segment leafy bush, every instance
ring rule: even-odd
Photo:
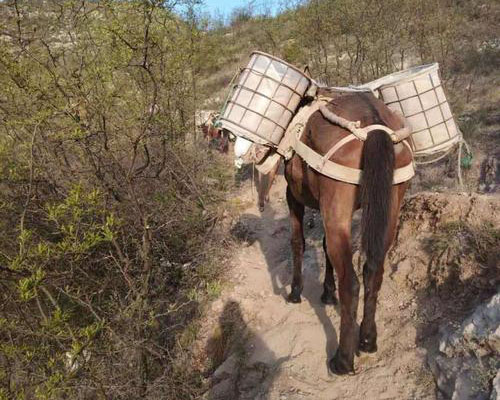
[[[201,62],[197,29],[168,9],[163,2],[91,2],[50,0],[42,2],[14,2],[1,6],[2,44],[0,48],[0,120],[0,220],[2,235],[0,242],[0,341],[0,398],[177,398],[189,398],[199,387],[199,379],[190,369],[178,370],[179,357],[184,357],[179,339],[197,316],[206,298],[216,294],[221,237],[213,227],[222,213],[220,205],[232,181],[221,159],[198,144],[194,123],[197,71]],[[182,386],[193,378],[193,385]]]

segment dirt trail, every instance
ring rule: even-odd
[[[285,301],[291,282],[291,260],[288,210],[284,196],[286,183],[280,175],[272,189],[270,202],[262,214],[256,208],[249,181],[244,184],[240,197],[253,205],[245,210],[232,231],[242,241],[232,258],[233,269],[229,272],[231,284],[213,305],[211,311],[214,323],[206,332],[208,354],[213,360],[212,388],[204,397],[208,399],[266,399],[270,400],[327,399],[436,399],[435,385],[425,361],[427,353],[432,346],[422,338],[422,319],[433,335],[437,331],[429,328],[432,321],[440,318],[443,312],[434,308],[427,314],[419,312],[421,298],[418,294],[419,285],[412,285],[410,275],[427,274],[427,265],[422,263],[421,271],[417,273],[403,255],[394,250],[387,265],[377,308],[378,352],[374,355],[361,354],[355,361],[356,375],[347,377],[329,376],[326,361],[333,356],[338,344],[340,318],[338,306],[325,306],[320,302],[325,262],[322,246],[323,230],[319,214],[308,210],[305,219],[306,247],[303,266],[304,290],[301,304],[290,304]],[[354,239],[354,261],[360,274],[358,240]],[[363,293],[361,288],[358,316],[358,324],[362,315]],[[355,215],[354,236],[358,236],[359,215]]]

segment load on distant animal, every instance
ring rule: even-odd
[[[240,158],[254,144],[268,149],[260,164],[272,172],[283,158],[285,162],[285,177],[288,184],[286,196],[290,212],[293,277],[288,302],[295,303],[301,302],[302,282],[302,260],[304,251],[303,220],[305,206],[320,210],[325,232],[323,244],[326,258],[326,268],[322,303],[337,304],[333,267],[338,279],[341,319],[339,345],[335,355],[329,362],[330,371],[337,374],[354,373],[354,355],[356,351],[373,352],[377,351],[377,332],[375,320],[377,297],[382,281],[385,256],[394,239],[401,203],[410,179],[415,175],[414,158],[446,151],[462,140],[440,83],[437,64],[419,67],[393,74],[365,85],[345,88],[323,88],[298,69],[275,57],[254,51],[246,68],[242,70],[219,117],[220,125],[241,139],[241,145],[234,146]],[[359,293],[359,283],[352,264],[351,233],[352,213],[362,207],[361,242],[366,260],[363,268],[364,310],[358,338],[356,324]]]
[[[204,139],[209,143],[209,147],[213,148],[223,153],[227,153],[229,148],[229,132],[221,127],[217,122],[219,115],[218,113],[211,111],[200,111],[197,117],[197,127],[202,131]]]

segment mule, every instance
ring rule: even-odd
[[[201,130],[203,134],[204,139],[208,142],[209,146],[217,150],[221,153],[227,154],[229,149],[229,132],[222,128],[215,126],[213,121],[217,118],[217,114],[211,113],[205,121],[198,125]]]
[[[239,170],[244,164],[253,163],[253,171],[254,182],[257,190],[258,198],[258,206],[260,211],[263,212],[265,208],[265,203],[269,201],[269,193],[281,163],[281,159],[275,160],[272,156],[273,153],[270,147],[252,142],[242,137],[237,137],[234,147],[235,158],[235,165]],[[269,161],[270,165],[266,165]]]
[[[293,277],[288,302],[300,303],[303,286],[302,273],[302,262],[304,250],[303,219],[305,206],[320,210],[325,234],[323,243],[326,259],[326,269],[321,301],[326,304],[337,304],[333,266],[337,275],[341,317],[339,346],[334,356],[328,363],[330,371],[338,375],[354,373],[353,361],[356,350],[371,353],[377,351],[377,331],[375,319],[377,296],[382,283],[385,256],[394,239],[400,208],[408,182],[392,185],[394,169],[410,164],[412,157],[411,151],[401,143],[394,145],[387,133],[381,130],[369,132],[366,142],[357,140],[351,141],[332,155],[331,160],[343,165],[363,170],[360,185],[350,184],[324,176],[312,169],[296,154],[285,163],[285,177],[288,184],[286,195],[291,220],[291,244],[293,256]],[[384,103],[368,93],[352,93],[334,98],[327,107],[343,118],[353,121],[360,121],[362,127],[373,124],[383,124],[393,129],[401,128],[403,123]],[[317,110],[308,120],[301,140],[317,152],[324,154],[350,132],[329,122]],[[360,286],[352,263],[351,226],[353,212],[362,207],[361,242],[366,259],[363,269],[364,299],[364,309],[358,340],[356,327],[359,292]]]

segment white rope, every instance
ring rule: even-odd
[[[464,189],[463,181],[462,176],[461,162],[462,158],[462,146],[464,145],[468,154],[472,156],[472,153],[467,142],[463,139],[463,135],[461,131],[462,139],[459,144],[458,157],[458,164],[457,168],[458,172],[458,176],[459,184],[462,190]]]
[[[461,171],[461,158],[462,148],[463,142],[461,141],[459,142],[458,155],[458,160],[457,164],[458,178],[460,188],[463,190],[463,183]]]
[[[463,138],[463,134],[461,132],[461,139],[458,143],[457,171],[457,176],[460,187],[463,191],[464,187],[462,175],[462,168],[461,164],[462,158],[462,146],[465,146],[466,152],[467,154],[471,155],[472,153],[468,144]],[[431,160],[421,161],[415,160],[415,164],[420,165],[426,165],[434,163],[444,158],[450,154],[456,147],[453,145],[435,158]]]
[[[435,158],[431,160],[421,161],[419,161],[415,160],[415,164],[420,165],[426,165],[434,163],[442,159],[448,155],[454,149],[454,145]]]
[[[319,109],[323,116],[325,118],[330,122],[350,131],[357,138],[362,141],[366,140],[369,132],[376,130],[383,130],[390,136],[393,143],[399,143],[411,135],[411,128],[406,123],[404,116],[400,112],[392,111],[395,116],[399,119],[403,127],[395,131],[392,129],[384,125],[376,124],[371,125],[361,128],[361,124],[360,121],[350,121],[336,114],[332,111],[328,109],[325,105],[321,105]]]

